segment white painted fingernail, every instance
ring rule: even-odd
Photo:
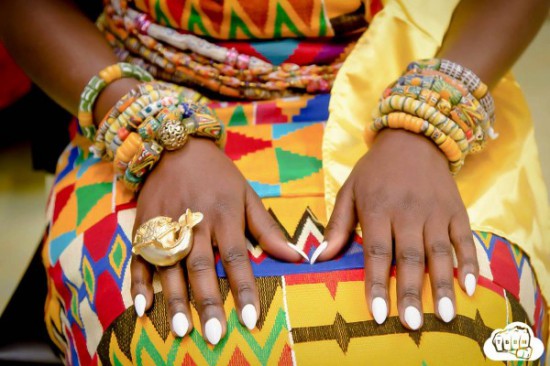
[[[373,316],[375,320],[378,324],[381,324],[386,320],[388,311],[386,301],[382,298],[381,297],[377,297],[373,299],[372,304],[372,308]]]
[[[256,326],[257,318],[257,312],[255,307],[251,304],[248,304],[243,307],[241,314],[242,319],[245,325],[249,330],[253,330]]]
[[[187,332],[189,327],[189,323],[187,318],[184,313],[178,312],[173,316],[172,321],[172,327],[175,333],[180,337],[184,337]]]
[[[134,305],[136,313],[139,316],[137,317],[141,317],[144,315],[146,304],[146,299],[144,295],[142,294],[137,294],[134,300]]]
[[[412,330],[416,330],[420,327],[421,321],[421,315],[417,308],[413,306],[409,306],[405,309],[405,313],[404,317],[407,324]]]
[[[289,242],[287,242],[287,244],[291,249],[295,251],[299,254],[308,262],[309,262],[309,259],[305,252],[304,252],[295,245]]]
[[[321,254],[321,253],[325,251],[328,245],[328,242],[324,240],[314,252],[311,258],[310,263],[310,264],[314,264],[318,258]]]
[[[464,282],[467,294],[470,296],[473,296],[474,292],[475,294],[476,286],[476,279],[474,275],[470,273],[465,276],[465,282]]]
[[[447,323],[451,321],[453,318],[455,313],[454,312],[454,307],[452,302],[450,298],[446,297],[444,297],[439,300],[438,307],[438,312],[442,320]]]
[[[222,326],[219,320],[215,318],[211,318],[206,322],[205,327],[205,334],[208,341],[213,345],[214,345],[218,344],[221,338],[222,330]]]

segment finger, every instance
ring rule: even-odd
[[[258,317],[258,312],[260,305],[253,273],[246,246],[246,240],[244,234],[244,223],[234,222],[230,222],[230,219],[220,219],[215,229],[215,235],[219,250],[222,263],[227,274],[230,286],[238,311],[241,323],[251,330],[255,328]]]
[[[479,267],[477,259],[476,249],[467,213],[465,210],[461,214],[453,216],[450,225],[450,237],[457,256],[458,266],[458,272],[459,282],[463,290],[470,296],[474,294],[479,274]]]
[[[192,328],[191,319],[192,319],[190,310],[186,282],[185,284],[184,272],[180,262],[171,266],[161,267],[157,267],[164,295],[168,315],[171,320],[172,331],[179,337],[184,337]]]
[[[382,324],[387,319],[389,299],[388,292],[390,271],[392,258],[392,249],[391,226],[390,221],[388,217],[375,216],[359,213],[360,221],[363,234],[363,244],[365,260],[365,280],[366,298],[371,310],[373,317],[378,324]]]
[[[454,318],[456,310],[453,280],[453,259],[452,246],[449,238],[448,227],[448,223],[442,219],[443,215],[436,215],[426,222],[424,229],[424,241],[426,257],[427,258],[435,312],[444,322],[449,322]]]
[[[201,322],[203,331],[203,335],[207,341],[214,345],[218,343],[226,331],[226,320],[215,267],[214,256],[212,250],[211,238],[207,228],[199,224],[194,233],[194,240],[193,247],[189,255],[186,259],[186,263],[189,280]]]
[[[312,265],[317,260],[322,261],[330,259],[337,255],[348,242],[351,233],[354,229],[357,222],[352,191],[346,184],[340,190],[336,198],[334,209],[325,230],[324,241],[317,249],[314,253],[311,260]]]
[[[423,232],[423,222],[413,221],[410,218],[405,221],[396,220],[393,224],[393,228],[395,240],[397,292],[398,308],[402,324],[410,329],[415,330],[419,329],[422,324],[422,309],[421,294],[424,272],[424,255],[422,234]]]
[[[136,313],[139,317],[143,316],[144,312],[150,308],[153,302],[154,292],[152,285],[153,273],[153,266],[148,263],[140,255],[132,255],[130,266],[131,276],[131,294],[134,301],[134,306]]]
[[[247,185],[245,201],[246,200],[245,212],[248,229],[264,250],[272,256],[285,261],[293,262],[297,262],[303,259],[308,260],[307,255],[293,244],[288,242],[279,225],[274,219],[266,210],[261,200],[251,187]]]

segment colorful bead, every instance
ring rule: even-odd
[[[150,81],[154,78],[140,67],[131,64],[123,63],[119,63],[107,67],[99,72],[99,76],[93,76],[85,87],[81,94],[79,106],[78,117],[79,122],[83,135],[88,139],[93,140],[96,132],[96,128],[93,124],[93,107],[96,100],[101,91],[109,84],[118,79],[125,77],[130,77],[135,78],[141,81]]]

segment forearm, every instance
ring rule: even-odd
[[[513,65],[537,33],[547,16],[550,6],[550,0],[462,0],[456,9],[441,48],[438,53],[438,57],[449,59],[471,69],[490,87],[494,86],[498,81]]]
[[[118,61],[116,57],[94,24],[85,17],[74,4],[66,0],[1,0],[0,5],[0,37],[10,53],[35,83],[59,104],[73,114],[77,113],[80,94],[87,82],[103,68]],[[123,79],[114,83],[101,93],[94,110],[96,121],[102,117],[115,102],[133,86],[138,82],[131,79]]]

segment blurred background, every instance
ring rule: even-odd
[[[23,127],[17,127],[17,141],[2,140],[0,147],[0,313],[2,313],[37,247],[45,228],[45,207],[47,196],[47,189],[52,179],[44,170],[33,169],[33,157],[35,167],[42,169],[53,169],[49,165],[44,163],[46,156],[33,156],[30,140],[40,141],[47,147],[54,144],[49,140],[45,140],[40,129],[32,135],[28,135],[29,131]],[[541,31],[514,68],[515,74],[527,97],[535,123],[535,128],[544,174],[548,188],[550,181],[550,93],[548,89],[550,82],[550,16]],[[15,122],[12,115],[3,114],[0,106],[0,120],[3,126],[11,125]],[[23,98],[35,98],[38,102],[32,105],[43,103],[45,99],[38,91],[34,90]],[[40,110],[40,115],[47,115],[41,107],[31,111],[22,108],[16,113],[36,113]],[[25,94],[31,86],[24,83],[18,93]],[[54,149],[40,149],[56,156],[60,153]],[[48,121],[38,121],[43,125],[57,120],[49,117]],[[13,99],[16,95],[0,95],[0,101],[2,97]],[[59,127],[61,136],[66,127],[62,123]],[[7,65],[0,64],[0,71]],[[61,120],[68,118],[61,115]],[[51,113],[60,113],[58,110]]]

